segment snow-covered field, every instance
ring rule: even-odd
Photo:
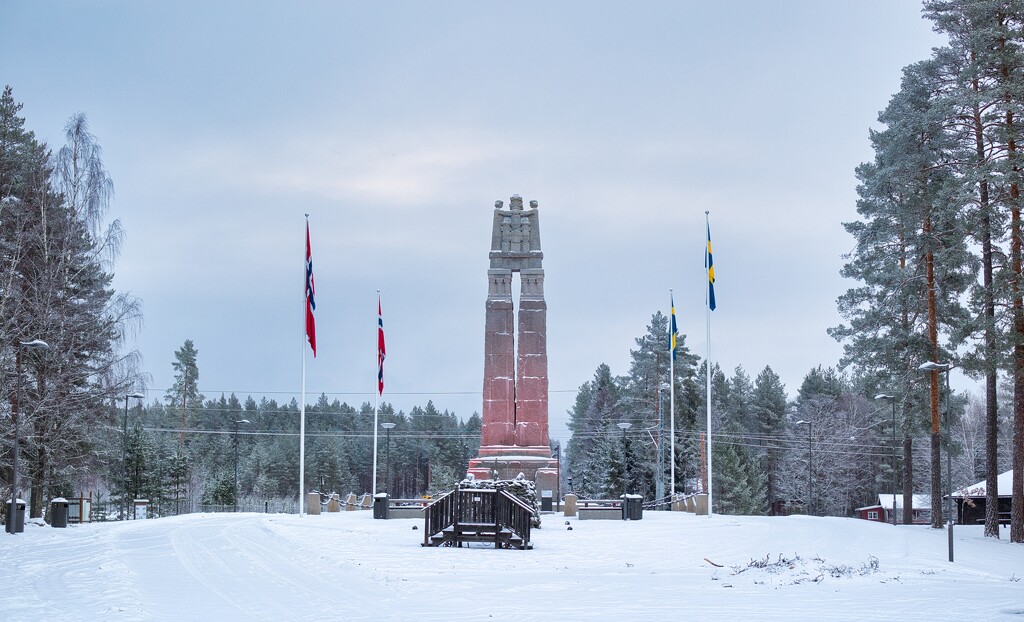
[[[77,620],[636,620],[700,619],[735,620],[1024,620],[1024,546],[983,538],[980,527],[956,527],[956,563],[948,563],[946,532],[919,526],[892,526],[851,519],[794,517],[700,517],[684,513],[646,512],[642,521],[579,520],[546,514],[541,529],[533,531],[534,550],[496,550],[481,544],[463,548],[422,548],[422,520],[373,520],[369,511],[308,516],[269,514],[203,514],[121,523],[74,525],[62,530],[29,523],[23,535],[0,534],[0,564],[5,578],[0,593],[0,619],[8,621]]]

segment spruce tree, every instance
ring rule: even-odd
[[[568,474],[573,478],[573,489],[585,498],[589,496],[599,496],[612,492],[612,456],[620,442],[615,424],[618,420],[622,391],[617,381],[612,377],[610,368],[605,364],[600,364],[595,372],[593,380],[582,385],[579,391],[567,425],[572,435],[567,445]]]
[[[757,430],[759,434],[759,454],[765,479],[765,490],[769,513],[774,515],[785,499],[781,496],[778,480],[784,449],[781,441],[786,429],[786,414],[788,406],[785,390],[780,377],[767,365],[756,378],[751,403],[751,408],[755,418]]]

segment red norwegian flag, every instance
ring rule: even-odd
[[[307,338],[312,349],[314,358],[316,357],[316,337],[314,311],[316,306],[314,297],[315,293],[315,289],[308,221],[307,219],[306,244],[305,296],[306,300],[305,322]]]
[[[381,308],[380,297],[378,293],[378,394],[382,395],[384,384],[384,372],[383,367],[386,354],[386,349]]]

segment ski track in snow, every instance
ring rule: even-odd
[[[499,550],[479,544],[461,548],[422,548],[422,520],[373,520],[370,511],[319,515],[203,514],[121,523],[74,525],[64,530],[28,524],[24,535],[0,537],[0,565],[18,567],[12,585],[0,592],[0,620],[207,620],[211,619],[298,620],[486,620],[532,621],[544,617],[568,621],[612,618],[656,620],[707,615],[719,620],[825,620],[896,619],[909,615],[940,618],[958,612],[977,620],[1024,620],[1024,547],[981,537],[981,527],[956,527],[957,563],[947,562],[946,533],[920,526],[895,526],[836,518],[701,517],[675,513],[645,513],[643,521],[585,521],[546,514],[542,529],[533,531],[534,550]],[[793,563],[777,564],[780,555]]]

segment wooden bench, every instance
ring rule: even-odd
[[[1011,521],[1011,512],[998,512],[998,523],[1001,525],[1009,525]],[[981,524],[985,524],[985,518],[978,518],[975,523]]]

